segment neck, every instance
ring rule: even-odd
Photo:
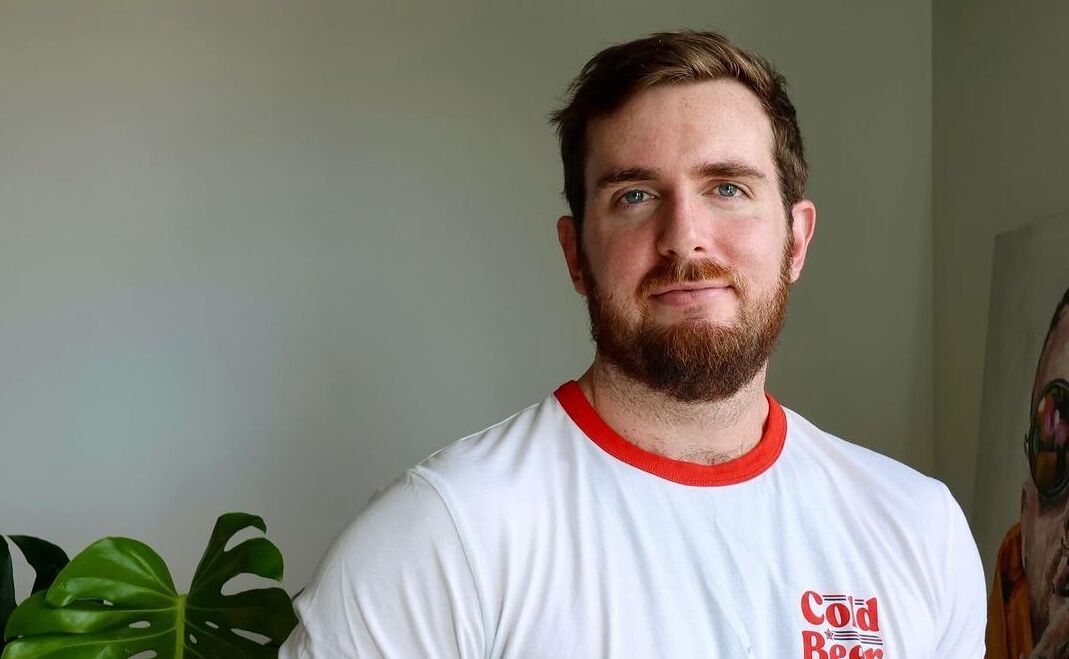
[[[607,424],[632,443],[648,451],[673,459],[702,464],[718,464],[742,456],[760,441],[768,412],[768,404],[764,392],[767,363],[754,378],[731,396],[717,401],[692,403],[679,401],[630,378],[598,355],[591,366],[577,382],[590,403]]]

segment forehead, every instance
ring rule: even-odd
[[[768,174],[775,181],[771,123],[756,95],[733,78],[701,82],[658,86],[638,93],[614,113],[592,120],[587,129],[587,157],[584,175],[588,183],[610,169],[628,167],[648,167],[670,172],[688,171],[704,163],[731,160],[743,162]]]
[[[1069,380],[1069,306],[1061,311],[1057,324],[1052,331],[1043,351],[1037,370],[1035,385],[1033,392],[1033,404],[1036,396],[1043,386],[1055,379],[1062,378]]]

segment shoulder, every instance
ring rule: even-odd
[[[385,548],[405,548],[409,551],[418,546],[433,554],[458,547],[455,527],[449,510],[435,487],[413,469],[409,469],[384,488],[375,493],[361,511],[341,533],[328,553],[325,563],[340,561],[350,561],[357,557],[360,562],[375,564],[394,561],[399,555]],[[375,575],[376,569],[364,571],[364,575]]]
[[[820,474],[825,485],[813,486],[827,488],[831,495],[846,501],[855,522],[880,531],[895,540],[892,544],[902,556],[915,564],[923,564],[933,608],[948,617],[966,615],[958,611],[952,613],[955,598],[971,606],[985,599],[983,574],[978,551],[967,521],[960,506],[944,483],[896,460],[821,430],[797,413],[788,410],[788,448],[793,466],[801,476],[812,480],[813,474]],[[976,611],[967,614],[972,619],[958,621],[974,632]]]
[[[548,463],[552,463],[559,452],[560,447],[569,437],[567,416],[551,394],[542,401],[532,405],[488,427],[453,442],[428,457],[412,468],[411,472],[431,484],[442,497],[449,499],[449,493],[465,490],[495,490],[501,487],[517,488],[532,478],[537,480]]]
[[[798,413],[785,408],[788,430],[787,444],[793,458],[807,463],[853,487],[865,487],[886,496],[889,492],[898,492],[909,498],[921,497],[929,504],[934,499],[943,499],[951,496],[943,483],[902,462],[823,430]]]
[[[410,469],[387,487],[378,492],[335,541],[319,565],[312,580],[294,602],[300,624],[280,651],[280,657],[306,657],[425,656],[426,647],[455,648],[456,653],[442,656],[465,657],[483,656],[484,646],[482,600],[469,555],[447,506],[431,484]],[[412,602],[419,602],[418,610],[412,609]]]
[[[933,551],[946,542],[947,528],[971,536],[958,503],[944,483],[892,458],[822,430],[795,412],[786,409],[788,430],[785,458],[800,478],[817,479],[823,483],[822,490],[845,501],[858,512],[862,511],[874,521],[914,539]]]
[[[503,505],[506,499],[524,499],[524,484],[537,482],[546,469],[536,465],[552,459],[552,450],[546,446],[559,440],[561,434],[553,426],[560,423],[560,409],[550,397],[481,430],[454,441],[408,469],[393,481],[375,493],[338,539],[333,551],[345,555],[375,550],[386,540],[395,546],[414,541],[416,537],[454,537],[464,530],[463,518],[471,512],[487,512],[489,507]]]

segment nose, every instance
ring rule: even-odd
[[[674,195],[662,204],[657,249],[663,257],[673,260],[681,260],[706,257],[710,256],[709,219],[702,216],[708,209],[703,209],[701,204],[682,195]]]

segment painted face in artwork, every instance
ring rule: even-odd
[[[1063,308],[1050,331],[1038,364],[1031,400],[1031,422],[1026,441],[1031,477],[1024,483],[1021,514],[1022,556],[1029,585],[1034,638],[1037,642],[1037,651],[1047,652],[1051,656],[1069,656],[1057,654],[1069,646],[1069,613],[1069,308]]]

